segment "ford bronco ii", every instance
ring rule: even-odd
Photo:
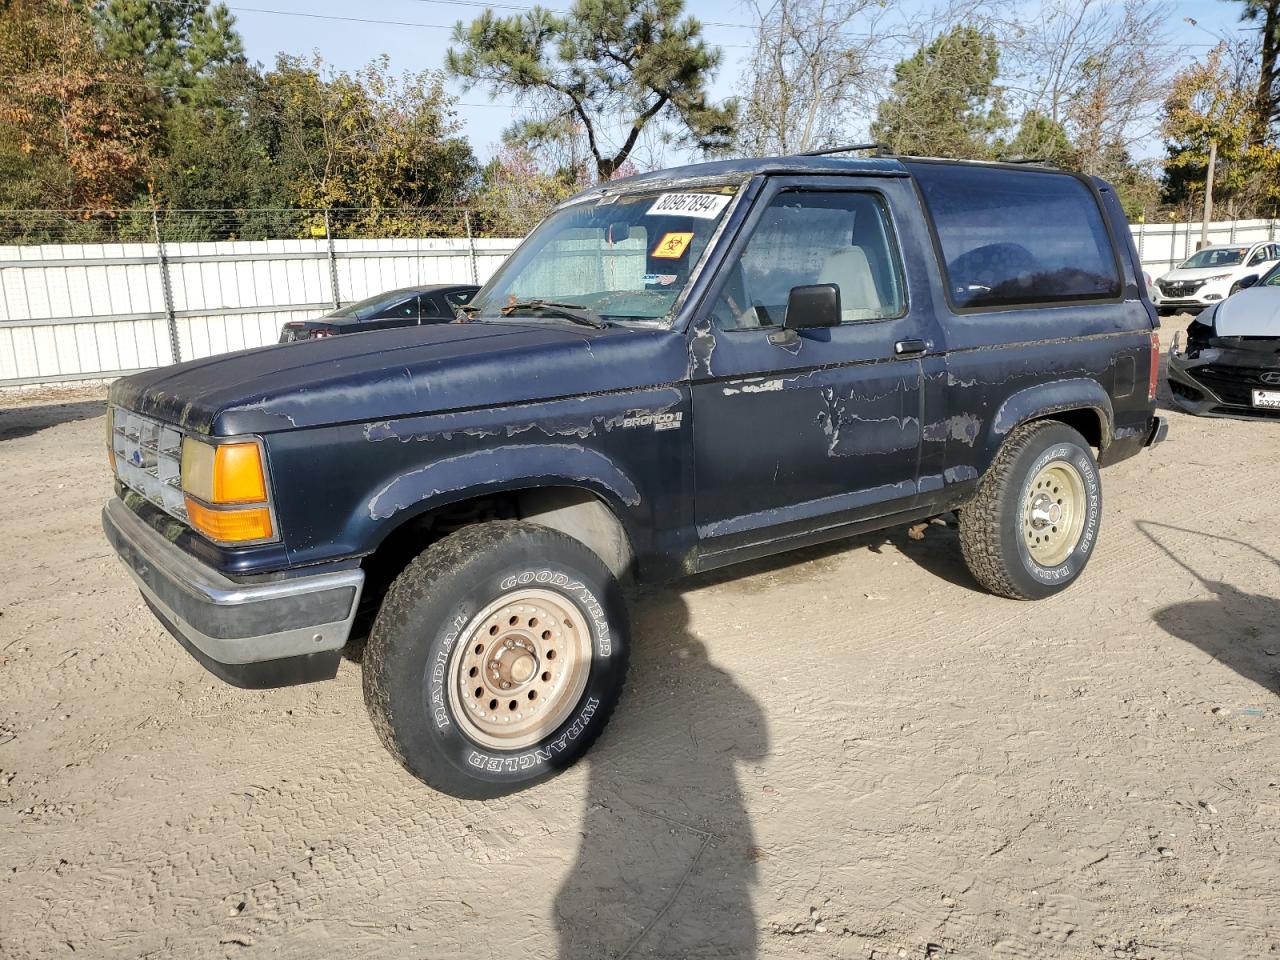
[[[1041,167],[885,157],[801,157],[710,162],[599,185],[558,206],[466,306],[466,322],[388,330],[244,351],[133,375],[111,387],[107,432],[117,489],[103,511],[105,531],[161,623],[210,671],[239,686],[279,685],[333,677],[362,609],[375,614],[361,662],[366,706],[387,749],[422,782],[459,797],[492,797],[530,786],[577,760],[600,733],[621,694],[631,644],[621,583],[659,581],[834,538],[956,511],[964,558],[978,583],[1009,599],[1045,598],[1077,580],[1099,541],[1103,499],[1098,466],[1118,462],[1163,437],[1165,424],[1153,414],[1158,361],[1154,311],[1116,194],[1105,182]]]

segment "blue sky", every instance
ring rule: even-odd
[[[387,53],[395,70],[440,69],[453,22],[477,16],[483,4],[458,0],[364,0],[360,4],[330,0],[226,0],[235,16],[250,59],[270,64],[279,52],[303,55],[318,51],[325,60],[342,69],[351,69]],[[712,93],[717,99],[735,94],[743,65],[751,50],[750,14],[741,0],[686,0],[688,9],[704,22],[707,39],[723,48],[724,62],[712,84]],[[1226,0],[1173,0],[1171,20],[1172,41],[1187,45],[1188,56],[1201,56],[1213,42],[1211,35],[1236,29],[1239,3]],[[462,96],[458,112],[474,149],[482,159],[491,155],[503,129],[515,116],[508,103],[492,103],[480,87]],[[909,15],[911,8],[924,6],[924,0],[911,0],[896,5],[899,15]],[[552,9],[566,8],[570,0],[551,0],[542,4]],[[1184,16],[1198,20],[1199,28],[1185,23]],[[494,6],[499,13],[513,13],[498,3]],[[356,22],[360,20],[398,21],[398,23]],[[519,6],[533,0],[510,0]]]

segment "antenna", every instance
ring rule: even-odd
[[[798,156],[808,156],[812,157],[867,150],[871,150],[877,155],[885,155],[889,153],[888,144],[874,142],[868,143],[852,144],[799,153]]]

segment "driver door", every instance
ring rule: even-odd
[[[909,509],[915,501],[921,438],[922,356],[931,347],[931,319],[911,308],[893,218],[893,204],[915,203],[908,182],[853,178],[796,178],[772,182],[756,203],[744,229],[722,263],[716,283],[692,325],[691,353],[707,357],[693,377],[696,477],[695,514],[704,562],[711,567],[751,548]],[[840,288],[841,323],[838,327],[799,330],[798,339],[778,336],[786,317],[791,288],[828,282]]]

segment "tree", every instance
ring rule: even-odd
[[[497,156],[486,165],[481,175],[481,186],[475,195],[473,204],[478,210],[473,226],[476,230],[495,236],[522,236],[531,230],[552,207],[590,185],[586,170],[581,167],[554,167],[540,161],[537,152],[522,144],[508,143],[503,145]]]
[[[571,119],[582,126],[599,180],[609,180],[632,153],[642,132],[653,123],[669,123],[684,141],[706,152],[724,148],[731,138],[736,111],[735,103],[716,106],[707,101],[706,82],[722,58],[702,41],[700,24],[693,18],[682,18],[684,0],[575,0],[566,16],[537,7],[517,16],[498,18],[488,9],[468,26],[456,25],[445,68],[469,89],[483,83],[494,94],[512,94],[525,103],[550,107],[553,120]],[[538,135],[540,126],[525,124],[516,127],[526,135]]]
[[[896,65],[888,97],[880,103],[877,118],[871,127],[872,139],[886,143],[894,153],[978,159],[993,156],[993,137],[1007,125],[1001,89],[995,84],[999,71],[999,49],[995,36],[964,25],[950,29]]]
[[[223,3],[211,4],[206,0],[176,3],[156,2],[152,0],[105,0],[97,5],[95,19],[105,55],[113,61],[140,64],[146,77],[168,101],[191,98],[219,67],[244,63],[243,43],[234,26],[234,19]]]
[[[1163,129],[1166,139],[1166,200],[1180,202],[1205,189],[1210,145],[1216,143],[1217,163],[1214,185],[1215,196],[1240,209],[1274,213],[1280,200],[1280,146],[1257,142],[1253,136],[1258,128],[1255,78],[1248,70],[1249,61],[1232,55],[1232,48],[1224,42],[1212,50],[1203,62],[1194,63],[1176,76],[1166,102]]]
[[[1241,21],[1259,24],[1260,40],[1260,56],[1254,107],[1255,121],[1258,125],[1254,138],[1260,141],[1267,138],[1269,124],[1280,124],[1280,0],[1236,0],[1244,5],[1241,15]]]
[[[1023,115],[1013,138],[999,148],[1000,155],[1012,159],[1032,159],[1041,160],[1066,168],[1077,168],[1078,156],[1062,124],[1035,110],[1030,110]]]
[[[743,78],[745,93],[737,143],[747,155],[792,154],[835,144],[845,132],[858,95],[865,94],[872,74],[868,58],[875,41],[871,33],[855,38],[847,31],[848,24],[870,9],[880,9],[875,0],[773,0],[767,6],[752,0],[757,19],[756,30],[757,55],[748,59]]]
[[[1083,172],[1109,177],[1121,174],[1107,165],[1151,138],[1159,127],[1159,111],[1168,87],[1170,68],[1166,40],[1171,9],[1166,0],[1047,0],[1011,48],[1016,54],[1011,98],[1025,109],[1062,126],[1075,148],[1075,163]]]
[[[101,210],[125,206],[139,190],[151,165],[154,124],[149,118],[150,96],[142,76],[128,65],[111,62],[98,48],[88,15],[74,0],[11,0],[0,7],[0,73],[6,80],[0,87],[0,202],[3,206]]]
[[[414,233],[427,223],[422,215],[396,216],[397,208],[422,208],[457,203],[476,175],[476,163],[468,142],[458,135],[460,127],[441,73],[430,71],[392,75],[385,56],[352,73],[329,70],[318,57],[308,60],[281,55],[274,70],[266,75],[261,97],[265,148],[290,185],[297,204],[306,208],[354,207],[371,209],[346,225],[352,230],[379,229],[397,235]]]

